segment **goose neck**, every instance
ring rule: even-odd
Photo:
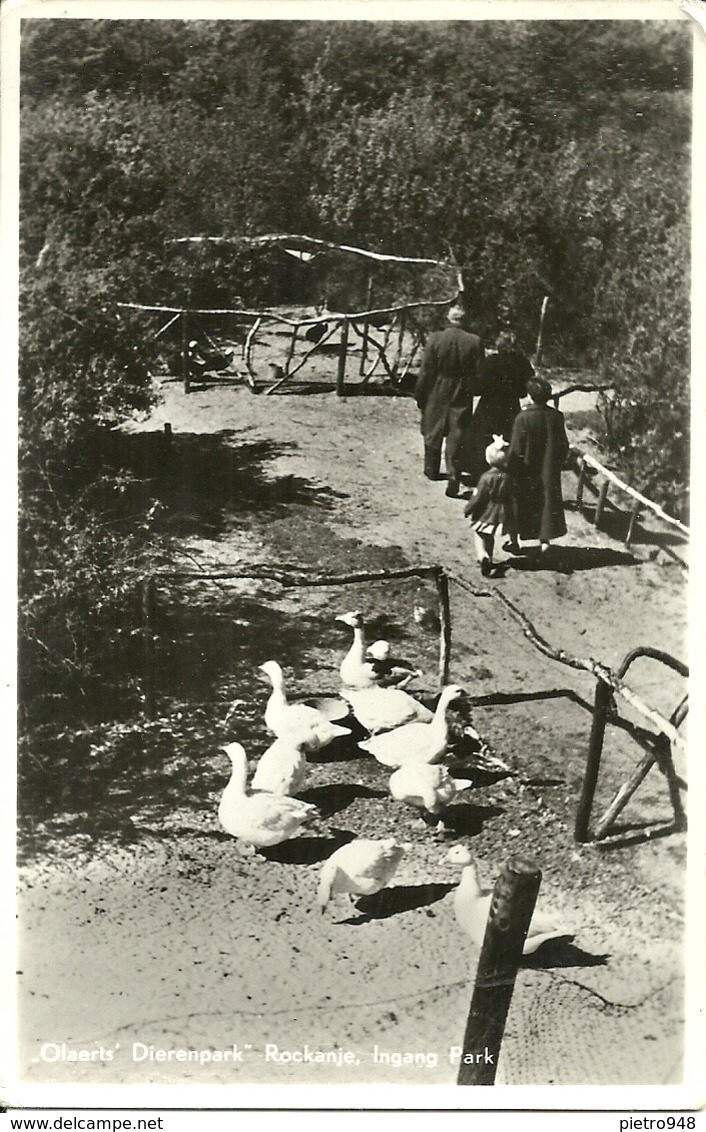
[[[353,641],[350,652],[355,656],[363,657],[365,653],[365,636],[363,626],[353,626]]]
[[[244,795],[246,794],[247,772],[247,761],[244,754],[239,753],[231,755],[232,769],[231,777],[229,785],[230,788]]]

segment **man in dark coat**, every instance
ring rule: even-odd
[[[448,476],[447,495],[458,497],[462,471],[467,470],[473,438],[473,398],[479,394],[478,373],[484,354],[479,337],[464,329],[466,314],[462,306],[456,303],[448,312],[449,325],[443,330],[429,335],[415,389],[415,399],[422,412],[421,427],[425,445],[424,474],[431,479],[439,479],[442,444],[446,437],[445,457]]]
[[[566,533],[561,484],[561,472],[569,453],[569,444],[565,429],[563,414],[548,405],[552,387],[542,378],[531,378],[526,388],[533,403],[518,414],[514,422],[509,451],[509,472],[515,489],[519,534],[522,539],[539,539],[542,554],[548,549],[550,541]]]

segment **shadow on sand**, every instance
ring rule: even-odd
[[[308,789],[299,793],[298,797],[302,800],[316,805],[322,818],[328,818],[344,810],[356,800],[360,798],[384,798],[388,796],[386,791],[378,790],[363,785],[347,783],[334,783]]]
[[[640,564],[640,560],[627,552],[605,547],[580,547],[551,545],[546,553],[541,556],[534,548],[526,555],[517,555],[498,565],[515,570],[536,572],[551,571],[568,574],[578,571],[583,571],[612,566],[632,566]]]
[[[386,888],[373,895],[360,897],[355,908],[361,915],[340,922],[358,926],[373,920],[382,920],[406,911],[427,907],[442,899],[457,886],[441,882],[432,884],[406,885]]]
[[[540,946],[534,954],[522,958],[522,967],[533,969],[606,966],[609,958],[609,954],[594,954],[586,951],[567,939],[556,939],[547,941]]]

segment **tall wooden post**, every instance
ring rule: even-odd
[[[143,687],[144,715],[149,721],[155,717],[155,686],[156,680],[155,633],[156,591],[155,578],[150,576],[144,580],[142,605],[143,617],[144,680]]]
[[[541,871],[533,861],[520,857],[512,857],[506,862],[495,885],[477,969],[475,983],[464,1035],[457,1085],[494,1085],[504,1029],[525,941],[534,909],[541,881]]]
[[[369,323],[366,315],[363,326],[359,372],[360,376],[364,374],[364,369],[367,358]],[[374,281],[372,270],[368,277],[366,301],[366,312],[372,308],[372,301]]]
[[[287,356],[284,365],[283,373],[285,377],[289,375],[290,368],[294,353],[298,332],[298,327],[294,326],[292,331]]]
[[[630,515],[630,519],[627,533],[624,546],[629,549],[631,545],[642,506],[640,501],[635,501],[632,506]]]
[[[589,840],[588,830],[600,765],[608,712],[612,693],[610,685],[599,679],[596,685],[592,725],[589,741],[586,767],[575,821],[574,838],[576,842],[583,843]]]
[[[442,689],[448,684],[449,680],[451,645],[451,622],[449,588],[448,576],[441,568],[436,575],[440,612],[439,678],[439,684]]]
[[[541,307],[538,334],[535,350],[534,359],[535,364],[539,364],[541,359],[542,346],[544,323],[549,300],[549,296],[545,294]]]
[[[189,350],[188,323],[186,311],[182,310],[180,323],[181,341],[181,361],[183,385],[185,394],[190,394],[190,363]]]
[[[582,510],[583,496],[586,477],[586,464],[582,455],[578,462],[578,479],[576,497],[576,509],[579,514]]]
[[[338,360],[338,364],[336,386],[336,392],[338,396],[343,396],[348,343],[349,325],[346,318],[341,325],[340,351]]]
[[[609,482],[606,478],[600,486],[594,517],[594,526],[598,528],[602,520],[608,493]]]
[[[392,367],[392,377],[396,380],[399,369],[402,353],[406,322],[406,313],[403,309],[399,314],[398,333],[398,338],[394,361]]]

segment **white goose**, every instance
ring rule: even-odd
[[[402,689],[372,687],[365,689],[355,689],[341,688],[341,695],[350,705],[356,718],[372,735],[394,729],[414,721],[429,723],[434,716],[430,710]]]
[[[475,862],[464,847],[459,846],[450,852],[447,859],[458,861],[469,858],[470,862],[463,868],[461,880],[454,894],[454,911],[457,922],[478,948],[482,946],[493,893],[481,887]],[[573,939],[575,934],[566,928],[557,924],[552,917],[535,908],[529,927],[523,949],[524,957],[533,954],[544,943],[550,940],[563,939],[569,941]]]
[[[473,784],[471,780],[453,779],[445,766],[426,763],[414,763],[402,766],[391,775],[389,786],[392,797],[401,802],[432,815],[438,815],[447,807],[460,791],[470,788]]]
[[[314,752],[326,746],[338,736],[350,735],[350,730],[332,722],[320,711],[305,704],[288,704],[286,696],[283,673],[280,665],[275,661],[267,661],[259,667],[270,679],[273,689],[267,704],[264,718],[266,726],[278,738],[287,738],[290,743],[308,752]]]
[[[247,793],[247,760],[245,751],[240,743],[234,742],[222,748],[231,759],[232,767],[231,779],[225,789],[218,807],[218,816],[221,824],[227,833],[238,839],[246,845],[258,848],[274,846],[296,835],[304,824],[316,815],[316,806],[290,797],[278,797],[269,793]]]
[[[360,611],[351,611],[336,617],[336,620],[348,625],[353,629],[353,642],[339,669],[342,682],[347,688],[354,689],[382,688],[398,686],[404,686],[420,673],[404,663],[394,661],[390,656],[390,647],[387,641],[376,641],[370,648],[366,649],[364,619]]]
[[[399,767],[413,763],[439,763],[449,750],[449,728],[447,710],[450,703],[464,694],[463,689],[455,685],[450,685],[442,690],[435,712],[429,721],[409,722],[383,734],[375,735],[358,746],[370,753],[384,766]]]
[[[306,782],[308,766],[304,750],[286,738],[276,739],[259,760],[251,784],[251,789],[265,791],[278,796],[291,796],[303,788]]]
[[[394,874],[405,851],[394,839],[379,840],[357,839],[337,849],[323,865],[317,895],[317,903],[323,913],[331,897],[340,893],[347,893],[352,897],[356,895],[371,895],[386,887]]]

